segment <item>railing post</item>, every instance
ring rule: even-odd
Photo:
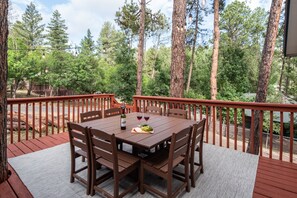
[[[137,103],[137,101],[135,97],[133,97],[133,112],[138,112]]]

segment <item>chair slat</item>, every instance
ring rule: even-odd
[[[103,150],[97,147],[93,146],[94,155],[95,153],[96,155],[101,157],[111,162],[115,161],[114,160],[113,154],[112,153],[105,150]]]
[[[94,120],[101,119],[102,117],[102,113],[99,109],[98,111],[91,111],[80,113],[81,121],[81,122],[85,122]]]
[[[161,107],[153,106],[148,106],[146,107],[147,113],[152,114],[158,115],[162,115],[162,108]]]
[[[104,116],[105,118],[114,116],[119,115],[121,115],[121,109],[119,108],[109,108],[111,109],[106,109],[104,112]]]
[[[74,140],[73,141],[73,145],[77,147],[82,149],[83,151],[87,151],[88,148],[86,144],[80,141]]]
[[[112,146],[110,141],[102,140],[103,139],[98,139],[93,137],[92,139],[93,143],[93,145],[97,147],[100,146],[100,148],[101,148],[111,153],[112,151]]]

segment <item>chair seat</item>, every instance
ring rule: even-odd
[[[142,160],[142,163],[145,165],[152,167],[156,169],[158,169],[164,173],[166,173],[168,172],[169,150],[167,149],[162,149],[154,154],[149,156],[144,159],[146,160]],[[175,159],[174,159],[173,163],[173,167],[175,167],[184,160],[184,157],[182,156],[180,156]]]
[[[118,151],[118,169],[119,173],[123,172],[124,171],[128,168],[133,166],[139,162],[139,158],[136,157],[124,152],[120,151]],[[113,163],[103,158],[98,158],[97,161],[99,163],[102,165],[103,165],[112,170],[113,170]]]
[[[79,149],[74,152],[80,156],[84,156],[83,157],[87,158],[87,153],[81,149]]]

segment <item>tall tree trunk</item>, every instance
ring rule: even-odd
[[[285,89],[285,95],[287,96],[288,95],[289,81],[289,73],[291,69],[291,62],[289,58],[286,74]]]
[[[16,98],[16,93],[19,86],[20,80],[14,79],[13,88],[13,98]]]
[[[194,58],[196,43],[198,31],[198,27],[199,11],[199,1],[197,1],[196,4],[196,8],[195,29],[193,41],[192,46],[191,58],[190,67],[189,71],[187,84],[186,91],[187,92],[189,91],[190,85],[192,74],[193,67],[194,63]]]
[[[256,98],[255,102],[266,102],[267,93],[269,81],[271,70],[271,68],[274,52],[276,38],[278,31],[279,22],[282,5],[282,0],[272,0],[267,31],[265,39],[265,42],[262,53],[262,57],[259,74],[257,91]],[[254,126],[253,130],[254,134],[250,133],[250,136],[248,145],[247,152],[257,154],[259,154],[259,128],[260,112],[256,110],[254,118]]]
[[[140,20],[139,36],[138,53],[138,59],[137,66],[138,64],[137,75],[137,80],[136,95],[141,95],[142,93],[142,75],[143,65],[144,47],[144,39],[145,21],[145,4],[146,4],[145,0],[141,0]]]
[[[1,0],[0,3],[0,97],[0,152],[0,183],[5,182],[3,181],[7,180],[9,171],[8,172],[7,153],[7,66],[7,48],[8,26],[8,18],[7,20],[8,12],[8,0]]]
[[[214,0],[214,42],[213,47],[212,62],[211,79],[210,77],[211,87],[211,99],[214,100],[216,99],[217,93],[217,78],[218,62],[219,44],[220,37],[219,22],[219,0]]]
[[[279,84],[279,89],[280,93],[282,90],[282,86],[283,74],[285,66],[285,58],[286,57],[282,56],[282,64],[280,77]]]
[[[174,0],[173,6],[172,27],[172,48],[171,69],[170,92],[170,96],[173,97],[183,97],[184,91],[184,80],[185,58],[185,39],[186,31],[185,26],[186,4],[186,0]]]
[[[29,86],[28,84],[27,96],[31,96],[32,86],[32,82],[30,79],[28,82]]]

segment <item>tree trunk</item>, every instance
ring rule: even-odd
[[[288,95],[289,81],[289,73],[291,69],[291,62],[289,58],[286,74],[285,89],[285,95],[287,96]]]
[[[20,80],[14,79],[13,88],[13,98],[16,98],[16,93],[19,86]]]
[[[269,81],[271,70],[271,68],[274,52],[275,43],[278,30],[280,16],[282,4],[282,0],[273,0],[271,6],[268,25],[267,31],[265,39],[265,42],[262,53],[262,57],[259,74],[257,91],[256,98],[255,102],[266,102],[267,93]],[[259,123],[260,115],[259,111],[255,111],[254,122],[254,128],[253,130],[254,134],[250,133],[250,136],[248,145],[247,152],[257,154],[259,154]]]
[[[282,90],[282,86],[283,74],[285,66],[285,58],[286,57],[282,56],[282,64],[280,77],[279,84],[279,89],[280,93]]]
[[[30,79],[28,82],[29,86],[28,84],[27,96],[31,96],[32,85],[32,81]]]
[[[220,37],[219,22],[219,0],[214,0],[214,42],[213,47],[212,62],[211,79],[210,77],[211,85],[211,100],[216,100],[217,92],[217,78],[218,62],[219,44]]]
[[[172,48],[171,57],[172,55],[171,62],[171,69],[170,92],[170,96],[173,97],[183,97],[184,91],[184,79],[185,57],[185,39],[186,31],[185,26],[186,4],[186,0],[174,0],[173,6],[172,27]]]
[[[7,63],[7,48],[8,26],[8,22],[7,18],[8,14],[8,0],[1,0],[0,3],[0,97],[1,95],[0,102],[0,183],[4,182],[8,178],[9,170],[8,172],[7,153],[7,69]]]
[[[187,92],[189,92],[191,79],[192,75],[192,73],[194,62],[194,58],[196,42],[197,38],[198,30],[198,26],[199,10],[199,1],[197,1],[196,4],[197,5],[196,8],[195,29],[192,47],[191,58],[190,67],[189,71],[187,84],[186,91]]]
[[[144,46],[144,39],[145,21],[145,0],[141,0],[140,21],[139,36],[138,53],[138,59],[137,66],[138,64],[137,75],[137,80],[136,95],[141,95],[142,93],[142,76],[143,64]]]

